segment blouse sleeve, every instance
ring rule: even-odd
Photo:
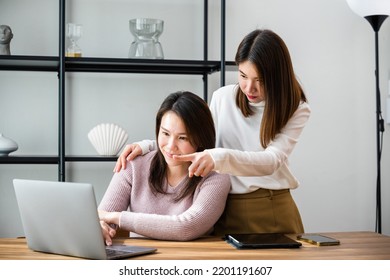
[[[157,150],[157,145],[156,140],[141,140],[143,141],[135,142],[135,144],[137,144],[141,147],[142,151],[142,155],[144,155],[150,152],[150,151]]]
[[[261,151],[244,151],[222,148],[218,148],[207,150],[214,160],[215,166],[214,170],[219,172],[237,176],[264,176],[272,174],[283,165],[287,163],[289,155],[291,154],[310,116],[310,109],[307,103],[301,103],[301,104],[286,125],[265,150]]]
[[[134,232],[153,239],[172,240],[176,240],[183,241],[195,239],[207,233],[214,225],[223,212],[228,194],[230,190],[230,181],[229,176],[220,174],[214,172],[206,177],[199,189],[198,193],[194,195],[194,200],[192,206],[182,213],[178,215],[166,215],[152,214],[128,212],[129,211],[122,212],[120,220],[120,227],[126,230]]]

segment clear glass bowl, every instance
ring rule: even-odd
[[[141,18],[135,19],[130,19],[129,24],[130,31],[134,37],[134,41],[131,43],[129,51],[129,58],[137,58],[158,59],[162,59],[164,58],[162,46],[158,40],[159,36],[163,33],[164,21],[159,19]]]

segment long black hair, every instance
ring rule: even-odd
[[[192,146],[194,146],[198,152],[215,147],[215,128],[211,113],[207,104],[204,100],[195,94],[187,91],[181,91],[170,94],[163,102],[156,116],[156,124],[155,129],[156,139],[158,139],[162,117],[168,112],[172,112],[182,119],[185,126],[188,138]],[[166,193],[162,187],[166,184],[167,176],[167,165],[163,155],[159,148],[156,154],[153,158],[150,167],[149,185],[154,193]],[[192,178],[187,177],[186,187],[183,190],[174,200],[179,201],[187,196],[192,195],[195,191],[197,186],[202,179],[201,177],[193,176]]]
[[[271,142],[287,123],[298,107],[301,101],[307,102],[304,92],[295,75],[290,55],[287,47],[282,38],[272,31],[267,29],[263,30],[259,29],[251,32],[243,39],[238,48],[235,59],[237,65],[244,62],[249,61],[255,65],[257,69],[261,84],[264,89],[265,97],[265,108],[260,130],[260,139],[261,145],[265,148]],[[242,90],[238,87],[236,99],[236,103],[245,117],[248,117],[254,113],[250,108],[248,100]]]

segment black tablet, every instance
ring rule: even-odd
[[[283,234],[279,233],[257,233],[255,234],[228,234],[225,236],[225,240],[237,248],[242,249],[250,249],[271,248],[299,248],[302,244],[290,238]]]

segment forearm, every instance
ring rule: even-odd
[[[136,213],[124,211],[121,216],[120,223],[120,228],[145,236],[156,239],[169,240],[176,240],[183,241],[195,239],[209,232],[212,228],[224,210],[227,196],[230,190],[230,176],[217,174],[213,172],[212,176],[207,177],[195,196],[192,206],[182,213],[175,215],[167,215],[140,213]]]
[[[120,220],[121,212],[108,212],[100,210],[99,212],[99,216],[100,220],[105,222],[106,223],[110,225],[114,225],[119,226]]]
[[[302,103],[298,109],[283,129],[275,137],[264,150],[260,146],[260,140],[258,146],[254,145],[246,145],[245,142],[237,140],[237,144],[231,141],[227,147],[208,150],[214,161],[215,166],[214,169],[219,172],[239,176],[264,176],[271,175],[281,167],[288,165],[288,158],[294,149],[307,122],[310,115],[310,109],[306,103]],[[233,147],[241,147],[242,150],[234,150]]]
[[[196,217],[189,219],[183,215],[176,215],[172,216],[140,213],[136,213],[124,211],[121,216],[121,220],[119,225],[121,229],[136,233],[150,238],[164,240],[170,240],[185,241],[194,239],[206,233],[212,226],[207,226],[203,223],[198,224],[197,221],[202,220]]]
[[[286,162],[287,158],[284,154],[279,154],[275,152],[266,151],[252,152],[241,151],[222,148],[217,148],[215,149],[207,150],[213,159],[215,164],[214,170],[219,172],[236,176],[265,176],[273,174],[282,165]]]

